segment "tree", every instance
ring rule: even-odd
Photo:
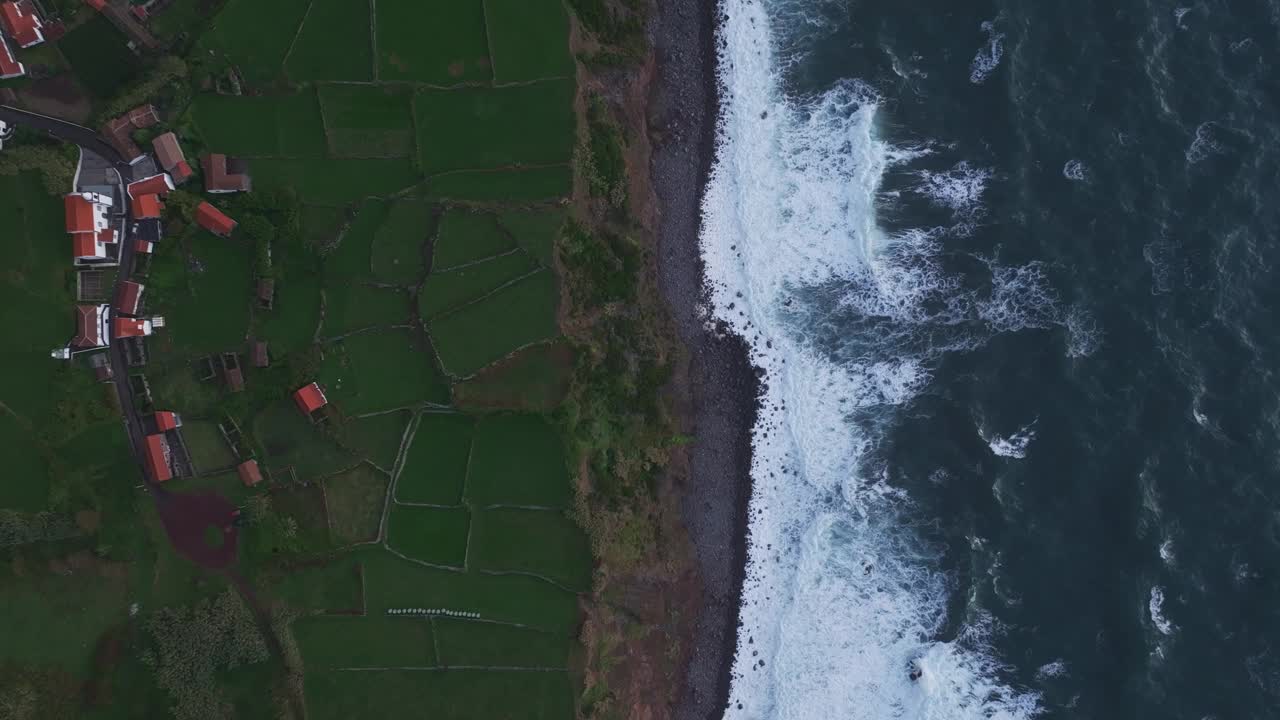
[[[14,175],[21,171],[39,171],[47,192],[54,195],[63,195],[73,190],[76,165],[76,160],[58,146],[52,145],[23,145],[5,148],[0,154],[0,175]]]

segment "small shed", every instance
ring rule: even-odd
[[[310,416],[318,410],[328,404],[327,398],[318,383],[313,382],[295,391],[294,396],[295,401],[301,411],[306,415]]]
[[[241,480],[246,486],[251,487],[255,486],[262,481],[262,476],[260,468],[256,460],[250,459],[237,466],[237,471]]]
[[[221,362],[228,389],[232,392],[242,392],[244,389],[244,383],[242,371],[240,365],[239,358],[237,353],[223,353],[221,357]]]
[[[254,341],[251,345],[251,359],[254,367],[261,368],[269,367],[269,357],[267,341]]]
[[[195,209],[195,222],[205,229],[221,237],[229,237],[237,226],[236,222],[208,202],[203,202]]]
[[[175,413],[171,411],[157,411],[153,414],[157,432],[165,432],[176,429],[181,426],[181,418]]]
[[[145,437],[145,454],[144,458],[148,473],[152,480],[158,483],[166,481],[172,478],[172,473],[169,463],[170,450],[166,438],[163,434],[152,434]]]

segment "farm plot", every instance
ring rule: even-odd
[[[377,8],[378,78],[384,81],[409,81],[445,86],[468,82],[488,82],[491,78],[489,51],[482,0],[455,0],[441,3],[382,2]]]
[[[360,418],[347,420],[336,431],[343,444],[377,467],[387,472],[393,471],[404,433],[413,416],[407,411],[398,411]]]
[[[283,95],[241,96],[206,94],[198,96],[193,102],[191,112],[201,136],[211,151],[250,157],[284,156],[288,157],[319,158],[325,156],[326,144],[319,102],[314,90],[308,89],[296,93]]]
[[[568,635],[551,633],[513,626],[441,617],[434,620],[435,640],[439,649],[439,663],[443,666],[487,666],[549,668],[566,668],[572,640]]]
[[[271,351],[279,356],[307,347],[311,343],[320,321],[320,290],[319,263],[315,255],[303,244],[304,240],[291,233],[274,241],[272,248],[276,278],[274,303],[270,310],[254,313],[255,333],[258,339],[269,341]]]
[[[521,82],[556,77],[568,77],[574,75],[574,63],[569,53],[568,30],[568,18],[563,5],[559,0],[485,0],[487,27],[493,46],[494,82],[503,83]]]
[[[538,266],[522,251],[516,251],[449,271],[433,273],[427,277],[419,294],[419,309],[423,319],[429,319],[477,300],[511,282],[534,271]]]
[[[300,479],[305,481],[314,479],[337,469],[352,467],[358,461],[351,453],[340,447],[318,427],[310,422],[298,409],[291,398],[270,405],[255,417],[253,423],[254,435],[265,451],[269,466],[277,474],[292,466]]]
[[[380,671],[329,671],[306,674],[305,693],[309,713],[319,720],[359,717],[397,718],[415,715],[409,709],[429,705],[432,717],[442,720],[474,720],[478,718],[510,720],[573,720],[575,696],[567,673],[514,670],[387,670]]]
[[[87,22],[68,33],[58,44],[60,50],[72,67],[80,81],[98,98],[105,99],[113,96],[137,75],[141,67],[140,59],[127,47],[127,39],[105,16],[97,15]]]
[[[420,89],[413,100],[422,169],[429,174],[449,171],[523,165],[567,163],[573,150],[575,121],[573,115],[574,83],[568,79],[498,88],[463,88],[446,91]]]
[[[573,590],[582,592],[590,589],[591,556],[587,540],[580,528],[562,513],[555,511],[515,509],[491,509],[475,513],[472,519],[473,525],[468,557],[469,567],[485,571],[526,573],[550,580]]]
[[[568,196],[572,189],[572,173],[569,166],[559,166],[517,169],[508,169],[500,171],[482,170],[453,172],[432,177],[424,190],[429,197],[457,201],[482,202],[532,202],[559,199]]]
[[[573,351],[564,339],[526,348],[507,360],[489,367],[467,380],[454,385],[454,397],[456,405],[463,410],[477,412],[504,410],[539,412],[550,412],[559,406],[567,392],[574,359]]]
[[[184,422],[181,433],[197,471],[202,474],[220,471],[231,467],[236,461],[236,457],[224,439],[216,422],[205,420]]]
[[[507,506],[566,507],[570,500],[569,477],[561,440],[554,426],[542,416],[527,414],[503,414],[484,417],[478,424],[472,449],[466,492],[467,501],[472,507]]]
[[[367,611],[370,615],[383,614],[390,608],[434,608],[479,613],[481,619],[520,624],[550,631],[570,633],[578,621],[577,596],[542,580],[524,575],[496,575],[432,568],[398,557],[379,547],[356,550],[364,564]]]
[[[384,615],[363,617],[310,617],[297,620],[291,628],[302,655],[304,664],[309,671],[323,669],[347,668],[423,667],[436,665],[431,623],[427,618],[405,617],[389,617]]]
[[[328,510],[331,533],[335,544],[343,545],[374,540],[378,537],[383,509],[387,496],[389,480],[385,475],[365,463],[350,470],[327,478],[324,482],[326,506]]]
[[[493,215],[451,208],[441,216],[439,232],[434,245],[432,271],[438,272],[511,251],[516,248],[515,242],[500,228]]]
[[[257,0],[230,0],[217,16],[212,29],[202,37],[198,48],[220,50],[239,68],[249,83],[264,86],[280,77],[283,63],[291,45],[294,41],[311,0],[276,0],[267,4]]]
[[[475,422],[471,417],[458,414],[429,412],[422,415],[396,484],[396,499],[401,502],[440,505],[456,505],[461,503],[465,484]]]
[[[369,4],[347,0],[313,0],[285,62],[285,71],[294,82],[318,81],[367,81],[373,79],[373,64]]]
[[[189,293],[176,295],[169,304],[172,321],[164,332],[171,334],[175,346],[196,353],[208,353],[240,347],[246,339],[252,290],[253,248],[245,242],[220,238],[201,230],[189,236],[189,257],[187,277]]]
[[[318,205],[341,205],[369,197],[389,195],[413,186],[422,178],[411,161],[406,159],[352,159],[348,158],[326,159],[301,159],[261,158],[255,161],[253,167],[255,189],[266,190],[294,189],[305,202]]]
[[[434,368],[429,347],[420,332],[398,328],[373,330],[349,336],[327,347],[321,376],[329,398],[347,415],[356,415],[409,406],[424,402],[447,403],[449,399],[449,387]]]
[[[518,244],[544,267],[553,268],[555,249],[555,241],[564,223],[565,215],[561,209],[536,211],[510,211],[502,213],[499,217],[499,224],[515,237]]]
[[[325,292],[326,301],[323,334],[327,337],[334,337],[357,330],[378,326],[406,325],[410,322],[412,300],[405,289],[374,286],[361,281],[343,280],[328,283]]]
[[[371,263],[374,276],[380,281],[405,285],[417,284],[425,271],[425,257],[424,248],[427,239],[432,234],[433,216],[432,206],[420,200],[400,200],[391,205],[386,219],[375,234],[371,254]]]
[[[472,514],[465,508],[443,508],[400,505],[393,505],[390,515],[387,541],[389,546],[405,556],[431,564],[461,568],[465,565],[467,557],[468,535]]]
[[[377,86],[337,84],[318,87],[330,152],[336,157],[373,158],[382,157],[410,157],[414,151],[413,119],[411,105],[411,93],[399,86]]]
[[[298,566],[286,566],[272,571],[267,584],[273,597],[285,602],[291,607],[301,612],[315,612],[338,613],[362,612],[364,607],[363,588],[363,574],[360,558],[355,555],[347,554],[325,560],[309,562]]]
[[[558,290],[555,277],[550,271],[542,270],[456,311],[436,318],[429,324],[444,370],[455,377],[466,377],[520,348],[556,336],[558,332],[556,313],[558,304]]]
[[[216,379],[203,381],[196,367],[184,360],[176,360],[165,364],[152,363],[148,368],[147,376],[152,392],[153,399],[157,407],[170,409],[183,414],[196,416],[213,414],[224,394],[222,381]]]
[[[324,258],[323,267],[326,280],[330,285],[336,278],[344,282],[352,278],[367,278],[371,273],[371,252],[373,239],[378,229],[385,220],[389,211],[389,203],[376,199],[369,199],[361,204],[360,208],[350,226],[341,238],[337,247]]]

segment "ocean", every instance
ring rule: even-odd
[[[1280,271],[1280,3],[1264,0],[1015,2],[844,0],[723,0],[718,33],[720,113],[714,160],[704,199],[701,244],[712,298],[707,312],[746,338],[765,385],[754,431],[748,557],[728,710],[731,720],[894,718],[1263,718],[1280,716]]]

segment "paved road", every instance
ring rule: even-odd
[[[132,168],[108,142],[94,130],[55,118],[29,112],[0,104],[0,121],[43,131],[60,140],[77,145],[110,161],[125,183],[132,181]],[[108,349],[113,378],[130,438],[133,456],[141,468],[144,431],[142,420],[134,403],[134,396],[129,380],[129,369],[123,342],[112,340]],[[127,240],[127,235],[120,240],[120,271],[117,275],[117,284],[111,295],[113,299],[118,296],[120,284],[131,277],[134,260],[134,245]],[[126,200],[124,208],[128,225],[130,208]]]

